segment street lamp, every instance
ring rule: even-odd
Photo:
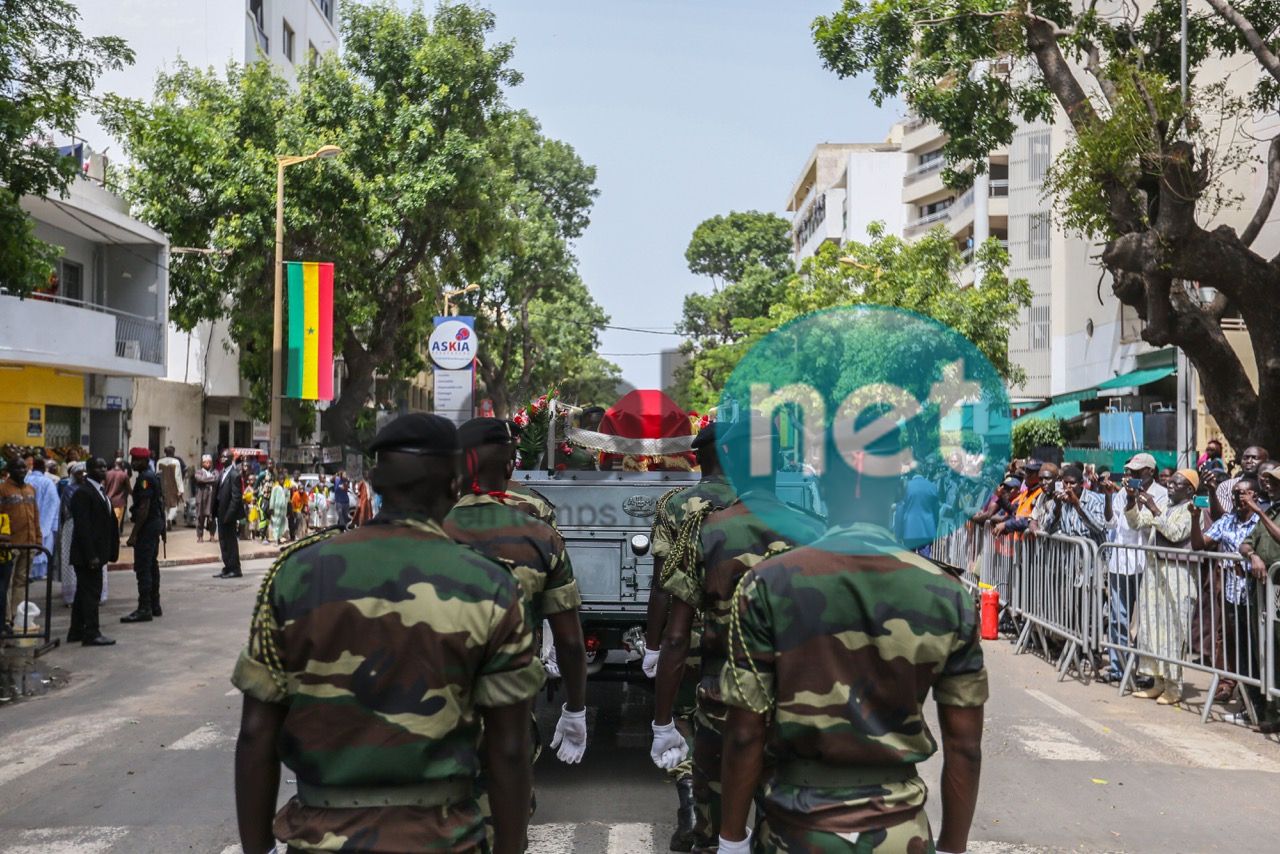
[[[459,296],[469,292],[479,290],[480,285],[475,283],[471,283],[462,288],[443,292],[444,308],[443,316],[450,316],[451,312],[449,300],[453,297]]]
[[[282,324],[283,257],[284,180],[286,167],[316,159],[330,159],[342,153],[342,149],[334,145],[324,145],[309,155],[277,155],[276,221],[275,226],[275,259],[273,325],[273,350],[271,396],[270,453],[278,457],[280,450],[280,440],[282,421],[282,377],[283,369]]]

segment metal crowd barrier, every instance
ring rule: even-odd
[[[1270,665],[1264,668],[1263,678],[1265,686],[1264,699],[1274,704],[1280,705],[1280,561],[1269,567],[1265,585],[1259,585],[1260,599],[1259,604],[1263,622],[1265,658],[1262,663]]]
[[[42,553],[49,559],[50,567],[43,579],[31,579],[29,572],[21,588],[13,586],[11,574],[3,580],[6,586],[5,613],[0,613],[0,644],[9,647],[30,648],[38,656],[58,646],[60,642],[52,638],[52,554],[40,544],[16,544],[7,542],[0,544],[0,562],[7,563],[16,559],[18,552]],[[20,613],[15,610],[23,603],[31,601],[31,593],[33,585],[43,585],[43,598],[42,613],[32,621],[25,610]],[[7,623],[9,609],[15,609],[13,625]]]
[[[1096,644],[1093,629],[1095,602],[1094,568],[1097,564],[1097,546],[1088,539],[1054,534],[1038,534],[1033,536],[1025,535],[1014,543],[1011,609],[1015,619],[1021,619],[1022,625],[1016,648],[1021,653],[1033,639],[1038,641],[1047,658],[1056,661],[1060,680],[1066,676],[1073,664],[1082,677],[1091,665]],[[1056,639],[1063,645],[1055,658],[1050,638]]]

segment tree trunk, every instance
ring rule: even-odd
[[[357,444],[358,438],[356,422],[372,390],[376,363],[374,355],[363,348],[349,329],[345,333],[343,351],[347,372],[342,388],[342,395],[334,401],[322,415],[321,426],[328,435],[329,441],[345,446]]]

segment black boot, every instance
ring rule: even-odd
[[[137,609],[129,614],[120,618],[121,623],[126,623],[147,622],[152,621],[153,616],[148,602],[140,600]]]
[[[669,844],[670,851],[685,852],[692,851],[695,839],[694,834],[696,815],[692,777],[684,777],[677,781],[677,789],[680,803],[677,813],[677,825]]]
[[[152,603],[150,610],[153,617],[158,618],[162,617],[163,613],[158,599],[154,599]]]

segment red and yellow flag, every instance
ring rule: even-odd
[[[325,262],[286,262],[288,303],[287,376],[285,396],[300,399],[329,401],[333,400],[333,264]]]

